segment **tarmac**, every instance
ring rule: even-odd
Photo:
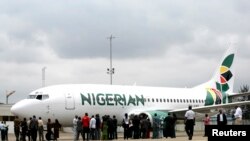
[[[187,136],[185,132],[180,131],[178,132],[177,130],[176,134],[176,138],[168,138],[152,139],[127,139],[130,140],[135,140],[140,141],[140,140],[144,141],[157,140],[161,141],[165,140],[178,141],[189,141]],[[73,133],[65,132],[60,132],[59,136],[60,136],[58,140],[56,141],[73,141]],[[203,137],[203,132],[194,132],[194,135],[192,141],[207,141],[207,137]],[[15,137],[13,133],[9,133],[8,136],[8,141],[15,141]],[[118,137],[117,141],[124,141],[123,137],[123,133],[118,133]],[[80,138],[80,141],[83,139],[81,138]],[[38,137],[37,140],[38,141],[39,141]]]

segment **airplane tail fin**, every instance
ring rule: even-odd
[[[218,66],[215,71],[213,77],[207,82],[201,85],[197,86],[198,87],[212,88],[217,90],[221,92],[233,92],[234,80],[235,67],[233,63],[234,59],[235,59],[236,49],[235,47],[231,46],[230,46],[224,55]]]
[[[230,46],[228,50],[227,50],[220,63],[215,72],[213,77],[210,81],[210,87],[218,90],[223,93],[228,93],[228,92],[232,93],[233,91],[234,82],[235,66],[233,63],[235,57],[236,49],[235,47],[231,46]]]
[[[233,62],[235,58],[236,51],[236,47],[232,46],[231,45],[224,55],[212,78],[206,83],[203,84],[196,87],[194,88],[205,88],[207,92],[206,105],[216,104],[225,103],[227,102],[226,93],[232,93],[233,91],[234,81],[235,67],[233,64]]]

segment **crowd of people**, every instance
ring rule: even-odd
[[[104,140],[108,140],[117,139],[117,121],[116,116],[113,116],[113,118],[107,115],[103,116],[101,120],[101,116],[100,118],[99,114],[93,115],[90,117],[89,118],[88,113],[84,113],[86,114],[82,117],[76,115],[73,120],[73,127],[74,141],[79,140],[79,136],[81,135],[82,139],[85,140],[100,140],[100,139]]]
[[[146,114],[136,115],[130,115],[130,116],[126,113],[124,116],[121,124],[124,130],[124,140],[131,138],[136,139],[144,139],[151,138],[155,139],[165,137],[176,138],[175,129],[177,118],[175,114],[168,114],[165,118],[161,118],[155,113],[151,120]],[[117,132],[118,122],[115,115],[112,117],[108,115],[100,116],[99,114],[93,115],[90,118],[87,112],[82,117],[76,115],[73,119],[73,129],[74,141],[80,140],[80,135],[83,140],[110,140],[117,139]],[[38,136],[39,141],[52,140],[57,140],[59,137],[59,130],[61,129],[61,125],[57,119],[53,122],[49,118],[46,125],[47,129],[45,134],[44,132],[44,122],[40,116],[37,120],[36,116],[30,117],[29,120],[24,119],[21,121],[16,115],[14,122],[14,133],[17,141],[26,141],[26,137],[30,141],[36,141]],[[188,136],[188,140],[192,140],[193,133],[195,124],[195,113],[192,109],[192,106],[189,106],[185,114],[185,130]],[[237,125],[241,124],[242,120],[242,111],[240,107],[236,105],[234,113],[232,117],[233,121],[233,124]],[[228,124],[226,115],[222,109],[220,109],[217,115],[217,125],[223,126]],[[8,126],[3,122],[0,123],[1,137],[2,141],[8,140]],[[207,136],[207,125],[210,125],[210,117],[206,113],[203,121],[205,126],[204,131],[204,136]],[[152,137],[150,137],[150,132],[152,132]]]
[[[57,140],[59,137],[59,131],[61,127],[61,125],[57,119],[54,120],[56,121],[52,123],[50,118],[49,120],[48,118],[47,125],[47,133],[45,134],[44,131],[44,122],[40,116],[38,119],[37,119],[35,115],[34,116],[29,118],[29,120],[28,121],[25,117],[22,121],[16,116],[14,120],[14,132],[16,139],[16,141],[26,141],[27,138],[28,140],[29,141],[37,141],[37,133],[38,135],[39,141],[45,141],[45,139],[46,137],[46,140]],[[52,130],[53,128],[53,132]],[[45,135],[44,137],[44,133]]]
[[[153,138],[155,139],[164,137],[168,137],[175,138],[175,125],[177,118],[175,114],[172,115],[170,114],[164,119],[163,120],[159,118],[156,113],[152,119],[152,125],[147,115],[146,114],[138,115],[133,115],[129,116],[126,112],[123,119],[121,124],[124,130],[124,136],[123,136],[125,140],[130,138],[137,139],[143,138],[144,139],[149,138]],[[85,113],[85,115],[81,117],[76,115],[73,119],[73,129],[74,141],[80,140],[80,134],[83,140],[110,140],[117,139],[117,125],[118,125],[117,121],[116,116],[110,117],[112,116],[106,115],[101,118],[100,118],[99,114],[93,115],[89,118],[88,113]],[[150,137],[150,133],[152,130],[152,137]]]
[[[242,123],[242,110],[240,106],[235,106],[235,108],[232,115],[232,124],[235,125],[241,125]],[[228,119],[225,113],[226,112],[222,110],[224,109],[219,109],[219,113],[216,116],[216,122],[218,126],[223,126],[228,125]],[[205,114],[205,116],[203,120],[204,124],[204,137],[208,136],[208,132],[207,125],[210,125],[210,121],[211,121],[210,117],[207,115],[209,114]]]

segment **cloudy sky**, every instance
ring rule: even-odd
[[[171,0],[57,0],[0,0],[0,7],[0,102],[5,102],[6,91],[16,90],[15,94],[9,97],[9,103],[13,103],[21,99],[26,98],[28,93],[42,86],[42,68],[46,66],[45,75],[45,85],[71,83],[110,84],[110,78],[108,74],[110,43],[108,38],[111,34],[116,37],[113,41],[113,65],[115,72],[113,79],[113,84],[124,85],[134,85],[169,87],[192,87],[210,79],[228,46],[233,43],[238,49],[236,61],[235,89],[236,93],[242,85],[250,85],[250,54],[250,0],[244,0]]]

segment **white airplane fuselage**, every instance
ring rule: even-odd
[[[82,116],[87,112],[90,116],[98,114],[101,116],[108,115],[117,117],[119,124],[121,122],[125,113],[132,114],[146,114],[151,120],[156,112],[160,117],[165,117],[168,112],[179,112],[180,116],[179,118],[184,118],[184,113],[190,104],[194,108],[193,110],[205,112],[211,112],[211,108],[219,108],[233,106],[237,104],[246,104],[245,102],[237,103],[228,103],[228,93],[232,93],[234,81],[234,67],[233,62],[236,51],[234,47],[230,47],[226,52],[221,61],[212,78],[207,82],[192,88],[176,88],[154,87],[130,86],[108,85],[84,84],[78,84],[58,85],[41,88],[34,91],[29,94],[29,98],[22,100],[11,107],[11,112],[15,115],[28,118],[34,115],[41,118],[46,121],[49,117],[52,120],[57,119],[61,122],[63,126],[68,126],[72,125],[72,122],[75,115]]]
[[[72,126],[72,121],[75,115],[82,116],[86,113],[90,116],[98,114],[101,116],[108,115],[112,116],[115,115],[120,123],[125,113],[132,114],[139,114],[141,113],[150,114],[146,112],[154,112],[159,111],[166,112],[170,110],[186,108],[190,105],[194,107],[204,106],[206,95],[206,89],[190,88],[174,88],[152,87],[131,86],[107,85],[85,84],[70,84],[68,85],[58,85],[41,88],[30,93],[28,98],[20,101],[11,108],[11,112],[15,115],[17,115],[22,118],[28,118],[33,116],[40,117],[45,121],[49,118],[53,120],[57,119],[65,126]]]

